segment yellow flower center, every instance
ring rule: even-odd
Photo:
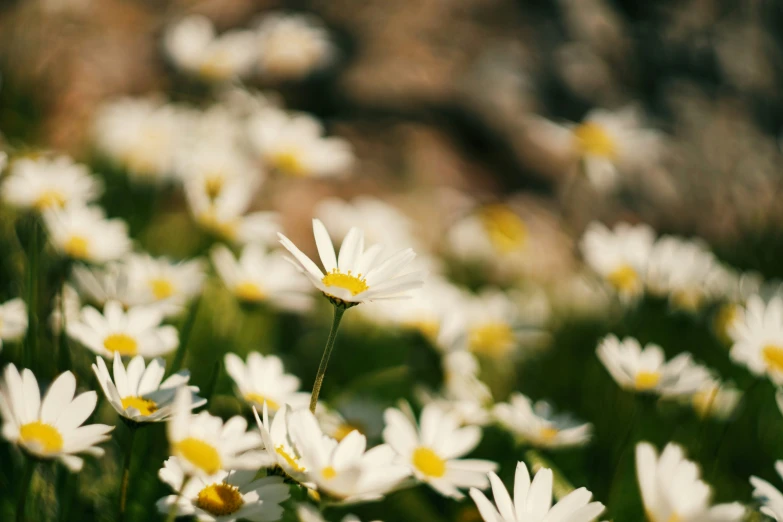
[[[62,436],[57,429],[50,425],[39,421],[35,421],[21,426],[20,431],[20,438],[22,443],[27,446],[30,446],[36,450],[45,453],[55,453],[60,451],[63,446],[63,440]]]
[[[230,77],[232,73],[232,63],[230,59],[230,55],[226,52],[213,52],[213,54],[207,58],[208,59],[199,66],[199,73],[205,78],[211,80],[223,80]]]
[[[779,372],[783,372],[783,347],[775,344],[767,344],[762,350],[762,357],[767,366],[770,371],[778,373]]]
[[[469,335],[469,343],[471,351],[494,357],[506,355],[515,345],[515,338],[513,330],[507,323],[497,322],[492,322],[471,328]]]
[[[122,356],[136,355],[138,346],[136,341],[131,337],[122,333],[112,334],[106,337],[103,343],[105,348],[112,353],[118,353]]]
[[[285,151],[275,154],[272,161],[276,169],[287,174],[297,176],[302,176],[306,174],[304,166],[300,160],[299,155],[296,151]]]
[[[51,208],[62,208],[66,202],[66,198],[60,191],[54,190],[46,190],[40,194],[34,204],[34,207],[39,210],[43,210]]]
[[[234,292],[237,298],[243,301],[257,302],[262,301],[267,297],[258,285],[252,282],[246,281],[235,285]]]
[[[683,289],[676,292],[672,295],[672,301],[680,309],[691,311],[696,311],[700,308],[702,301],[702,294],[697,288],[692,288],[688,289]]]
[[[331,466],[326,466],[328,467],[323,468],[321,472],[322,477],[327,480],[331,480],[337,476],[337,473],[335,469]]]
[[[661,376],[662,375],[658,372],[641,371],[636,374],[634,383],[637,390],[641,391],[650,390],[656,387],[660,380]]]
[[[412,460],[413,466],[426,476],[435,478],[439,478],[445,475],[446,471],[446,462],[430,448],[421,446],[415,449],[412,456]]]
[[[280,405],[276,401],[272,400],[267,397],[260,394],[254,393],[247,393],[245,396],[246,401],[255,403],[262,407],[265,401],[269,410],[276,411],[279,409]]]
[[[730,303],[728,303],[721,306],[715,318],[715,328],[718,334],[723,340],[727,342],[731,341],[730,334],[731,329],[739,315],[739,310],[737,305]]]
[[[362,432],[357,427],[347,423],[343,423],[338,426],[333,434],[333,436],[336,440],[341,441],[349,434],[354,431]]]
[[[640,286],[640,279],[636,270],[629,265],[625,264],[616,269],[607,276],[608,282],[619,291],[628,293],[633,292]]]
[[[212,201],[217,198],[221,192],[224,184],[224,176],[217,174],[206,177],[204,188],[207,195]]]
[[[596,123],[590,122],[586,122],[576,127],[573,132],[578,150],[583,154],[597,156],[612,159],[616,157],[616,145],[612,137],[606,131],[603,127]]]
[[[217,450],[211,445],[199,439],[189,437],[182,440],[174,445],[174,452],[180,457],[186,460],[199,469],[210,475],[214,474],[221,469],[221,459]]]
[[[302,466],[301,466],[297,458],[292,456],[288,453],[283,445],[278,445],[275,449],[278,455],[282,457],[291,468],[298,472],[304,472],[307,470]]]
[[[224,483],[214,483],[199,491],[196,502],[199,508],[215,516],[223,516],[230,515],[236,512],[243,506],[244,502],[241,494],[236,486]]]
[[[545,426],[540,429],[538,435],[539,440],[544,443],[551,443],[556,437],[559,433],[559,430],[550,426]]]
[[[140,414],[144,416],[148,416],[157,411],[158,407],[154,401],[140,397],[131,396],[123,398],[121,402],[124,411],[130,408],[134,408],[139,411]]]
[[[66,254],[73,258],[80,259],[85,259],[89,257],[89,240],[83,236],[77,235],[72,235],[63,245],[63,249]]]
[[[518,250],[524,246],[527,238],[527,228],[525,224],[515,212],[505,205],[497,204],[485,206],[479,213],[479,217],[482,222],[493,245],[500,252],[506,254]]]
[[[361,274],[353,275],[349,272],[344,274],[338,271],[338,269],[335,269],[322,278],[322,282],[327,286],[334,286],[348,290],[354,296],[369,289],[369,287]]]
[[[175,288],[173,284],[168,280],[163,278],[157,278],[149,281],[150,288],[152,293],[156,300],[162,300],[172,296],[175,292]]]

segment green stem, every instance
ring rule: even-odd
[[[179,500],[182,496],[184,490],[190,479],[190,477],[186,475],[183,479],[182,485],[180,489],[177,493],[176,499],[170,508],[165,522],[173,522],[177,517],[178,506],[177,505]]]
[[[130,468],[131,460],[137,429],[137,427],[127,422],[127,424],[129,431],[129,439],[127,443],[123,469],[121,486],[119,502],[118,521],[123,522],[125,518],[127,499],[127,495],[130,476]]]
[[[334,318],[318,370],[312,392],[310,404],[310,412],[315,413],[319,395],[331,353],[334,347],[336,336],[345,308],[335,305],[334,308]]]
[[[27,302],[28,312],[28,327],[25,342],[24,365],[27,368],[32,369],[32,365],[35,360],[35,355],[37,351],[38,330],[37,319],[37,294],[39,273],[39,233],[40,227],[36,217],[32,216],[31,221],[30,234],[28,246]]]
[[[177,350],[172,364],[167,373],[170,375],[176,373],[182,366],[186,352],[186,350],[195,322],[198,311],[201,298],[199,297],[194,300],[189,309],[189,311],[182,328],[180,335],[180,343]]]
[[[60,331],[58,335],[58,349],[59,369],[61,373],[69,370],[71,366],[70,350],[67,337],[67,322],[65,296],[65,278],[64,276],[60,288],[60,299],[59,303],[60,325]]]
[[[16,522],[24,522],[25,518],[25,510],[27,498],[30,488],[35,469],[37,463],[34,459],[27,457],[21,481],[21,490],[18,499],[16,509]]]

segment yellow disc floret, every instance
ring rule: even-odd
[[[246,393],[245,396],[246,401],[255,403],[259,405],[263,405],[266,401],[267,406],[270,410],[277,411],[280,407],[279,403],[263,395],[256,393]]]
[[[157,278],[149,281],[150,289],[156,300],[162,300],[172,296],[175,292],[175,287],[170,280],[163,278]]]
[[[77,235],[72,235],[63,245],[63,251],[71,257],[78,259],[87,259],[89,256],[89,240],[83,236]]]
[[[576,127],[573,131],[578,149],[584,154],[588,155],[599,156],[605,158],[612,159],[616,157],[616,145],[613,139],[600,124],[590,122],[586,122]]]
[[[641,371],[636,374],[634,382],[635,387],[637,390],[644,391],[653,389],[658,386],[662,375],[658,372]]]
[[[763,347],[762,352],[762,356],[765,363],[770,371],[777,373],[783,372],[783,347],[776,344],[768,344]]]
[[[288,453],[283,445],[278,445],[275,449],[278,455],[282,457],[291,468],[298,472],[304,472],[307,470],[302,466],[300,465],[298,459],[292,456]]]
[[[301,161],[297,152],[292,150],[277,153],[273,158],[272,162],[278,170],[287,174],[297,176],[301,176],[305,174],[305,168]]]
[[[138,347],[136,340],[126,334],[120,333],[115,334],[111,334],[104,339],[103,345],[109,352],[118,353],[122,356],[127,356],[136,355]]]
[[[206,487],[199,492],[196,501],[197,506],[201,509],[215,516],[223,516],[230,515],[237,512],[243,505],[244,501],[241,494],[236,486],[224,483],[215,483]]]
[[[521,249],[525,244],[527,236],[527,228],[524,223],[520,218],[512,209],[505,205],[497,204],[485,206],[479,213],[479,217],[495,249],[502,253],[506,254]]]
[[[538,434],[538,438],[542,443],[547,444],[553,442],[559,433],[559,430],[553,427],[549,426],[545,426],[540,429]]]
[[[246,281],[238,284],[234,287],[234,293],[238,299],[243,301],[256,302],[263,301],[266,297],[266,295],[258,285],[252,282]]]
[[[60,451],[63,446],[63,440],[62,436],[57,429],[50,425],[39,421],[35,421],[30,423],[25,424],[20,427],[20,439],[22,443],[33,448],[37,451],[44,453],[55,453]]]
[[[513,330],[509,324],[501,322],[489,322],[472,328],[469,333],[469,346],[471,351],[493,357],[505,356],[515,346],[515,336]]]
[[[353,275],[349,272],[345,273],[341,273],[338,269],[335,269],[326,275],[322,280],[324,285],[332,287],[338,287],[349,291],[353,296],[366,291],[370,288],[361,274]]]
[[[337,473],[335,469],[331,466],[327,466],[321,470],[321,474],[324,479],[329,480],[334,479],[337,475]]]
[[[130,396],[122,399],[121,401],[123,410],[127,410],[129,408],[133,408],[139,411],[140,414],[144,416],[148,416],[157,411],[158,407],[154,401],[140,397],[134,396]]]
[[[430,448],[422,446],[415,449],[412,456],[412,460],[413,466],[423,474],[429,477],[439,478],[445,475],[446,471],[446,462],[436,453]]]
[[[187,437],[174,445],[174,450],[177,455],[203,471],[207,474],[212,475],[221,469],[221,459],[219,454],[215,447],[208,443],[192,437]]]
[[[67,200],[65,196],[60,192],[56,190],[46,190],[39,195],[34,204],[34,207],[39,210],[43,210],[51,208],[60,208],[64,207]]]
[[[612,286],[620,292],[629,293],[633,293],[639,288],[641,284],[639,276],[636,270],[631,265],[623,264],[607,275],[607,279]]]

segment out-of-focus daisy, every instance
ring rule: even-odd
[[[353,152],[348,142],[338,137],[323,137],[324,129],[316,119],[304,113],[289,114],[279,109],[270,108],[255,115],[248,123],[248,138],[263,162],[270,168],[287,175],[299,177],[328,177],[346,174],[353,162]]]
[[[151,358],[166,354],[174,350],[179,342],[177,329],[170,325],[160,325],[163,317],[158,309],[146,307],[135,307],[125,311],[118,301],[108,301],[104,307],[103,314],[91,306],[84,306],[78,321],[70,322],[66,326],[68,334],[98,355],[111,359],[115,353],[129,357],[140,355],[146,358]]]
[[[129,288],[133,295],[133,302],[141,304],[152,305],[159,309],[167,316],[178,314],[188,302],[201,292],[205,273],[204,261],[198,259],[181,262],[174,262],[165,257],[155,258],[148,255],[133,254],[125,260]]]
[[[724,420],[730,417],[736,409],[742,397],[742,392],[729,384],[723,383],[715,377],[706,382],[691,396],[686,398],[691,404],[697,414],[701,417],[711,417]]]
[[[3,341],[11,341],[20,339],[25,335],[28,325],[28,318],[26,304],[21,298],[15,298],[0,305],[0,348],[1,350]]]
[[[497,468],[497,464],[491,461],[474,459],[459,459],[477,447],[481,437],[481,429],[475,426],[460,427],[457,419],[448,414],[435,404],[428,404],[422,410],[419,426],[411,415],[394,408],[387,409],[384,415],[386,426],[383,433],[384,441],[392,447],[399,457],[401,462],[409,465],[416,478],[428,484],[441,494],[458,499],[464,497],[458,488],[476,487],[483,489],[489,485],[485,474]]]
[[[730,355],[733,360],[744,365],[752,372],[757,375],[767,375],[775,384],[783,384],[783,299],[774,296],[767,304],[760,296],[753,296],[748,299],[747,304],[742,313],[742,318],[735,323],[731,333],[734,343],[731,349]]]
[[[299,522],[327,522],[322,516],[319,511],[310,505],[300,504],[296,508],[296,513]],[[358,517],[349,514],[342,518],[341,522],[362,522]],[[373,521],[377,522],[381,521]]]
[[[278,234],[281,244],[293,255],[300,270],[309,278],[313,285],[334,303],[343,306],[351,306],[367,301],[387,299],[397,299],[405,296],[407,291],[422,286],[424,275],[420,272],[410,272],[399,275],[414,258],[415,254],[412,249],[402,250],[388,257],[382,255],[383,246],[373,245],[365,250],[363,232],[357,228],[353,228],[348,234],[343,242],[339,252],[339,257],[335,255],[335,250],[326,228],[320,220],[314,218],[313,225],[314,234],[320,258],[326,272],[325,275],[312,260],[303,253],[284,235]]]
[[[549,521],[590,522],[604,511],[604,506],[599,502],[590,502],[593,494],[584,487],[572,491],[553,506],[552,499],[553,474],[550,468],[542,468],[538,470],[532,481],[526,465],[521,461],[517,463],[515,476],[513,501],[499,477],[494,473],[489,473],[494,499],[494,506],[482,492],[474,488],[470,489],[470,495],[476,504],[482,517],[485,522],[538,522]]]
[[[290,436],[288,430],[290,417],[293,411],[288,405],[283,405],[270,422],[268,407],[265,402],[262,408],[262,419],[259,415],[257,409],[253,408],[254,416],[261,435],[268,460],[274,465],[276,465],[288,475],[304,485],[308,483],[306,472],[308,468]]]
[[[130,250],[131,242],[128,236],[127,224],[119,218],[107,219],[103,210],[98,207],[85,207],[71,205],[62,209],[47,209],[43,214],[50,241],[57,251],[73,259],[96,263],[102,263],[120,258]]]
[[[580,248],[587,264],[616,290],[621,297],[627,300],[637,297],[643,292],[648,259],[655,240],[655,232],[647,225],[632,226],[624,223],[618,223],[612,231],[602,224],[595,222],[590,224],[581,241]]]
[[[647,518],[652,522],[668,522],[672,520],[738,522],[743,519],[745,508],[739,503],[728,503],[711,506],[711,488],[700,479],[700,470],[694,462],[687,460],[681,447],[672,443],[668,444],[659,457],[654,447],[650,443],[643,442],[636,445],[636,461],[637,477]]]
[[[737,324],[741,321],[744,314],[744,306],[749,298],[754,295],[760,294],[763,286],[763,277],[759,273],[750,271],[739,274],[724,265],[720,267],[724,272],[722,287],[718,289],[717,295],[724,300],[717,309],[713,321],[713,325],[719,338],[727,344],[732,344],[732,336]]]
[[[241,302],[252,304],[266,303],[280,309],[294,311],[305,311],[312,306],[312,285],[280,252],[268,252],[261,244],[251,243],[244,247],[239,258],[235,258],[231,251],[223,245],[216,246],[211,253],[211,258],[216,271],[228,289]]]
[[[118,414],[125,418],[137,423],[159,422],[167,419],[171,414],[171,407],[177,390],[181,387],[186,387],[192,392],[191,407],[195,409],[205,404],[206,400],[196,395],[198,387],[188,385],[189,373],[186,369],[172,375],[162,382],[165,371],[165,362],[160,358],[154,358],[146,367],[142,355],[136,355],[125,368],[119,353],[115,352],[113,363],[113,379],[102,357],[98,357],[92,368],[107,399]]]
[[[76,288],[85,301],[102,307],[109,301],[118,301],[126,308],[140,304],[135,301],[135,296],[130,287],[126,263],[119,261],[113,261],[101,266],[86,266],[79,264],[73,266],[72,273]]]
[[[284,405],[288,404],[295,408],[307,406],[310,397],[309,393],[299,392],[300,382],[296,376],[285,373],[282,362],[279,357],[272,355],[264,356],[257,352],[251,352],[248,356],[246,365],[237,354],[229,353],[225,355],[225,369],[234,382],[238,396],[260,410],[265,402],[273,414]]]
[[[602,363],[620,387],[631,391],[658,394],[664,396],[675,396],[692,395],[704,387],[712,378],[710,372],[704,367],[694,363],[689,353],[682,353],[667,362],[662,348],[654,344],[648,344],[643,348],[636,339],[628,337],[621,341],[615,335],[609,335],[601,341],[597,350],[597,354]]]
[[[210,81],[224,81],[244,76],[251,71],[256,58],[256,52],[254,46],[255,36],[251,30],[233,30],[217,36],[212,22],[204,16],[192,15],[167,28],[164,38],[164,45],[167,53],[175,65],[189,73]]]
[[[172,414],[167,423],[167,432],[173,456],[178,457],[185,474],[191,476],[211,477],[222,470],[255,470],[273,463],[262,448],[263,442],[260,433],[253,431],[247,431],[247,421],[239,416],[235,416],[224,422],[218,417],[213,416],[206,412],[192,415],[191,391],[181,386],[176,394],[172,409]]]
[[[14,161],[9,174],[2,185],[2,198],[8,204],[22,208],[34,208],[40,211],[49,208],[61,208],[69,204],[83,205],[96,199],[102,191],[102,186],[99,180],[92,176],[86,166],[74,163],[69,157],[59,156],[54,158],[42,157],[34,159],[24,158]]]
[[[750,482],[754,488],[753,493],[753,497],[757,499],[762,503],[761,512],[779,522],[783,521],[783,494],[770,483],[760,478],[754,476],[750,478]],[[783,461],[776,461],[775,468],[778,474],[783,478]]]
[[[158,501],[157,506],[161,513],[168,513],[175,503],[177,516],[192,516],[200,522],[234,522],[241,519],[253,522],[262,522],[279,520],[283,514],[283,508],[280,504],[290,497],[289,489],[281,477],[262,477],[255,480],[256,470],[230,471],[220,471],[210,477],[197,476],[186,480],[187,474],[181,460],[170,456],[158,474],[161,480],[179,494],[165,497]]]
[[[108,439],[113,427],[99,424],[81,426],[94,411],[97,401],[97,392],[89,391],[74,397],[77,381],[71,372],[66,372],[55,378],[42,400],[37,380],[29,369],[24,369],[20,374],[12,363],[5,368],[0,387],[0,414],[3,419],[2,436],[39,459],[58,459],[72,471],[79,471],[83,465],[83,460],[75,454],[85,453],[99,458],[105,451],[96,445]]]
[[[493,414],[499,423],[517,437],[534,446],[552,448],[576,446],[585,444],[590,438],[591,427],[589,423],[578,422],[569,415],[556,415],[551,405],[544,401],[539,401],[534,404],[529,398],[519,393],[513,393],[509,399],[508,403],[501,403],[494,405]]]
[[[334,60],[336,50],[326,29],[319,19],[311,15],[282,13],[267,13],[259,25],[257,32],[258,52],[258,64],[262,75],[275,80],[296,80],[328,65]]]
[[[203,191],[209,199],[213,200],[219,196],[224,188],[233,182],[243,182],[248,177],[247,185],[252,185],[253,181],[262,180],[263,173],[250,159],[243,150],[228,137],[217,137],[213,135],[208,138],[197,140],[187,146],[182,147],[177,162],[177,174],[186,183],[201,185]],[[237,124],[232,121],[233,126]]]
[[[524,252],[528,244],[528,229],[521,217],[509,206],[501,203],[495,203],[482,206],[450,227],[447,239],[451,252],[461,260],[485,262],[493,260],[498,257],[505,257]]]

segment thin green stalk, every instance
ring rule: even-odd
[[[16,522],[24,522],[25,518],[25,510],[27,498],[29,492],[37,461],[27,456],[21,482],[21,488],[16,507]]]
[[[136,434],[138,427],[130,423],[126,423],[129,431],[129,438],[127,444],[123,468],[122,478],[119,502],[118,514],[117,521],[122,522],[125,520],[128,487],[129,485],[131,461]]]
[[[173,522],[177,517],[177,505],[179,500],[182,496],[184,490],[190,479],[190,477],[186,475],[183,480],[182,486],[178,492],[176,497],[174,501],[169,509],[167,517],[165,522]]]
[[[222,357],[218,357],[213,366],[213,371],[207,386],[204,390],[204,397],[210,405],[211,403],[211,399],[215,389],[222,367]]]
[[[60,289],[59,313],[60,317],[60,331],[58,335],[58,348],[59,370],[61,373],[71,369],[71,365],[70,350],[67,337],[67,322],[65,296],[65,278],[64,276]]]
[[[336,336],[345,308],[335,305],[334,308],[334,318],[318,370],[312,392],[310,404],[310,412],[315,413],[319,395],[331,353],[334,347]]]
[[[38,333],[37,314],[37,296],[39,272],[39,235],[40,227],[36,217],[32,216],[31,220],[30,235],[28,245],[28,253],[27,296],[28,318],[28,327],[25,341],[24,366],[31,369],[34,362],[37,350]]]
[[[180,342],[178,347],[172,364],[167,373],[169,375],[177,372],[182,366],[188,344],[195,322],[198,311],[201,298],[199,297],[194,300],[189,309],[188,314],[183,325],[180,335]]]

